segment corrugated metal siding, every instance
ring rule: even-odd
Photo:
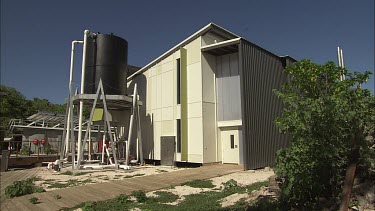
[[[277,150],[286,147],[288,143],[288,137],[279,133],[274,122],[275,118],[281,114],[282,110],[282,102],[273,94],[273,89],[280,89],[282,84],[287,81],[287,77],[283,72],[285,63],[284,59],[276,56],[247,41],[242,40],[240,44],[240,62],[242,109],[243,129],[243,145],[244,165],[245,169],[255,169],[274,165]]]
[[[239,68],[238,57],[238,52],[233,54],[229,54],[217,57],[216,64],[216,72],[217,98],[217,120],[222,121],[239,120],[242,118],[241,113],[241,107],[240,84]]]

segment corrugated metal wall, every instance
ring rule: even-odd
[[[283,72],[284,66],[291,62],[286,58],[281,58],[245,40],[241,40],[239,51],[241,82],[242,111],[243,129],[243,141],[244,169],[252,169],[261,168],[267,166],[273,166],[275,163],[276,151],[281,148],[285,148],[288,143],[288,137],[279,133],[274,122],[275,118],[281,114],[282,110],[282,102],[273,94],[273,89],[280,89],[281,85],[287,81],[287,77]]]
[[[237,53],[220,56],[217,56],[216,61],[216,71],[217,99],[217,120],[220,121],[241,120],[241,105],[240,86],[240,82],[238,57],[238,53]]]

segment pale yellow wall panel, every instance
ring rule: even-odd
[[[169,61],[165,63],[164,63],[161,65],[162,73],[170,71],[173,69],[173,61]]]
[[[213,103],[207,103],[203,102],[203,135],[204,139],[203,146],[203,159],[205,163],[213,162],[217,162],[216,156],[217,152],[216,129],[215,108],[215,104]]]
[[[168,107],[173,106],[173,89],[174,91],[173,82],[173,71],[169,71],[162,74],[162,107]]]
[[[198,102],[196,103],[192,103],[188,104],[188,118],[193,118],[202,117],[202,102]]]
[[[201,57],[200,58],[201,52],[201,41],[200,37],[190,43],[185,46],[185,47],[187,50],[187,65],[189,65],[200,61]]]
[[[151,88],[152,86],[151,93],[152,93],[151,98],[151,102],[150,109],[156,109],[157,107],[157,78],[158,77],[154,76],[152,77],[151,78]]]
[[[163,96],[162,87],[162,75],[160,74],[156,76],[157,81],[156,79],[157,84],[156,89],[157,90],[156,97],[156,108],[161,108],[162,106],[162,94]]]
[[[194,63],[196,64],[188,65],[187,68],[187,90],[188,100],[187,98],[188,103],[191,103],[198,102],[202,101],[202,79],[201,64],[199,63]]]
[[[202,154],[188,154],[188,162],[201,163],[203,163],[203,158]]]
[[[154,111],[153,109],[153,114],[154,116],[153,117],[155,122],[160,122],[162,119],[162,109],[155,109]]]
[[[171,120],[175,119],[173,117],[173,107],[166,107],[161,109],[162,111],[162,115],[161,119],[162,121],[167,120]]]
[[[202,78],[203,84],[202,82],[203,90],[203,100],[204,102],[208,102],[215,103],[215,75],[216,61],[216,57],[209,54],[204,53],[203,55],[202,53]]]
[[[169,120],[167,121],[162,121],[161,124],[162,124],[161,129],[161,136],[173,136],[175,135],[174,128],[174,122],[173,120]]]
[[[195,154],[202,155],[203,151],[203,127],[202,118],[189,118],[188,121],[188,138],[189,136],[188,143],[188,154]]]
[[[161,122],[154,122],[154,159],[159,160],[160,160],[160,144],[161,128]]]

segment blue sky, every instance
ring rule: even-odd
[[[71,41],[83,39],[83,30],[88,29],[94,32],[113,33],[126,39],[129,43],[129,64],[141,67],[207,24],[213,22],[249,40],[278,55],[289,55],[297,59],[307,58],[319,63],[337,61],[336,46],[343,48],[345,65],[351,71],[374,70],[374,0],[355,1],[351,0],[327,0],[304,1],[297,0],[289,1],[271,0],[257,1],[253,0],[243,1],[145,1],[141,0],[137,1],[99,1],[95,0],[85,1],[55,1],[1,0],[1,84],[14,87],[30,99],[34,97],[47,99],[54,103],[63,103],[68,93],[68,87]],[[81,50],[77,50],[74,80],[75,87],[79,87]],[[374,81],[373,76],[365,88],[374,90]]]

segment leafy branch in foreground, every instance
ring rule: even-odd
[[[341,202],[347,201],[346,197],[349,196],[354,177],[354,173],[358,164],[365,166],[364,171],[369,172],[370,165],[368,165],[369,160],[373,159],[370,148],[373,144],[374,139],[371,134],[375,124],[375,102],[374,97],[369,90],[362,89],[362,84],[368,80],[371,72],[359,73],[360,72],[350,73],[331,62],[321,65],[315,64],[308,60],[303,60],[285,69],[286,73],[290,75],[290,81],[282,86],[282,90],[275,90],[275,94],[283,101],[285,108],[281,116],[276,119],[276,124],[282,133],[291,135],[291,144],[287,149],[279,151],[277,157],[276,172],[278,176],[284,179],[282,190],[283,201],[292,207],[305,207],[316,208],[321,198],[330,198],[339,201],[340,191],[344,189]],[[346,80],[340,81],[340,74],[346,75]]]

